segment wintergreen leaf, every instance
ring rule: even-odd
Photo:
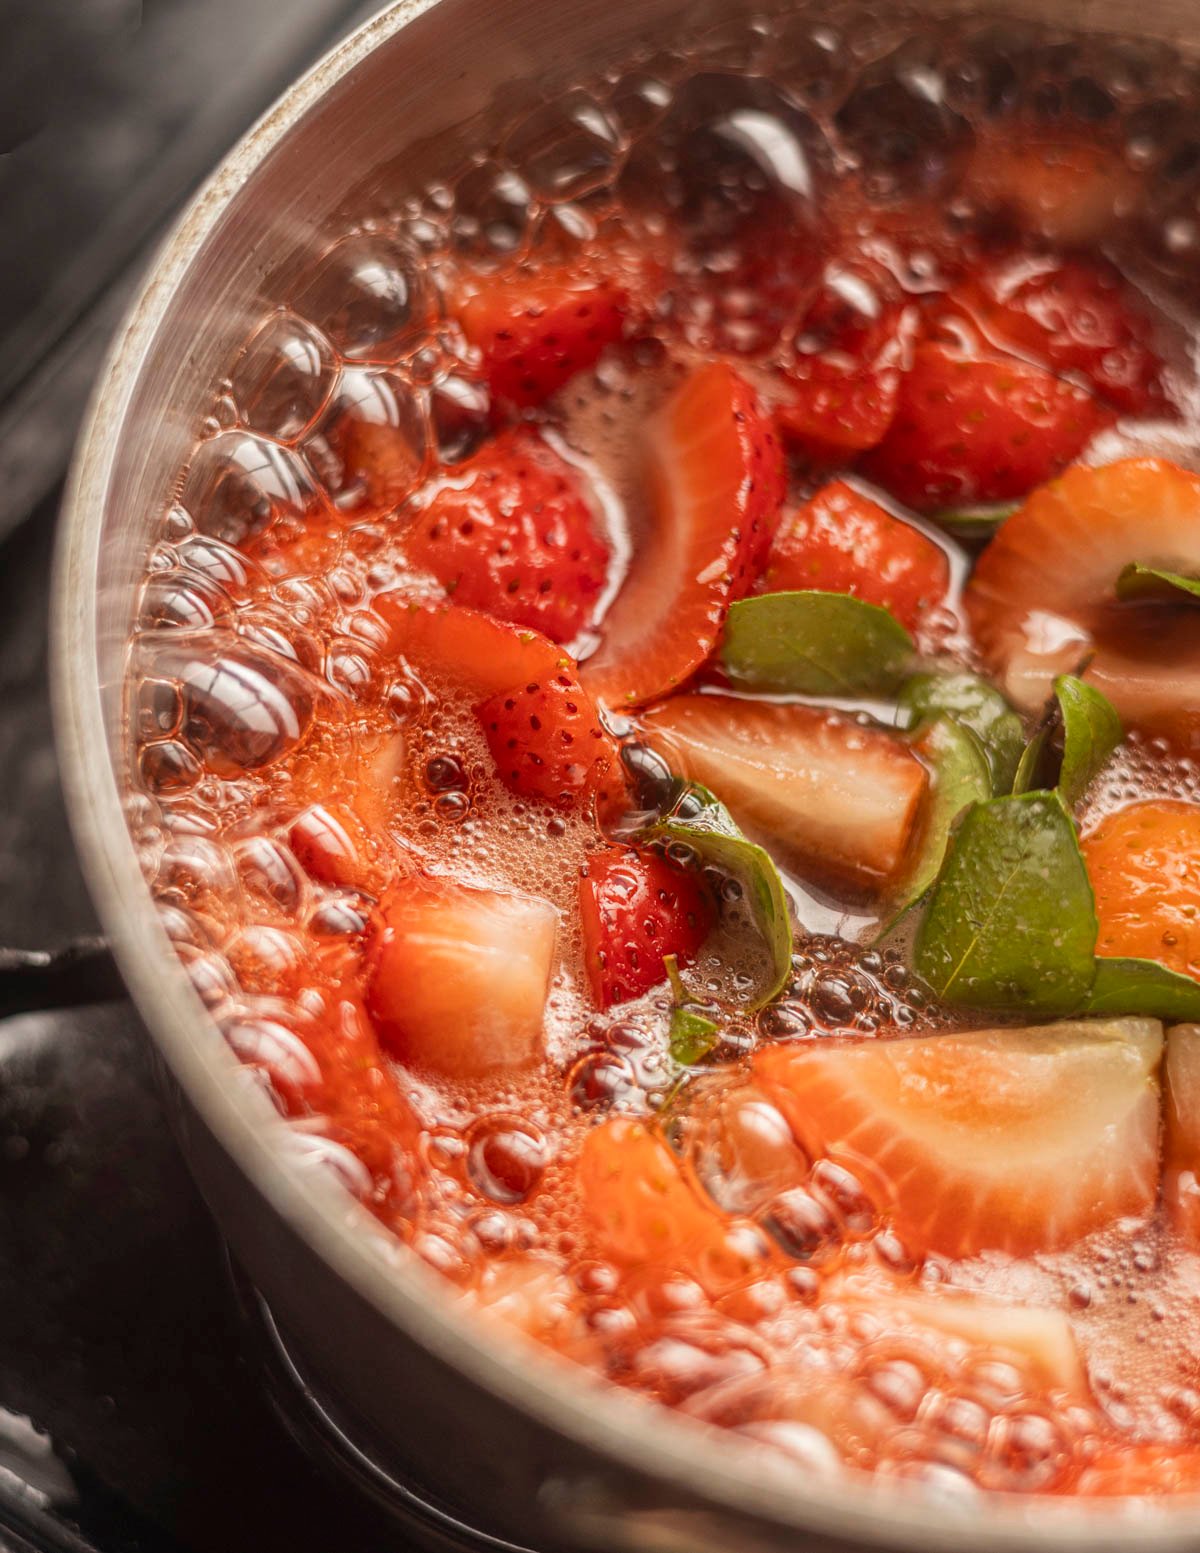
[[[979,677],[964,671],[944,674],[924,673],[915,675],[906,682],[900,695],[900,705],[910,713],[910,727],[938,714],[947,714],[976,735],[986,751],[992,773],[992,793],[998,795],[1010,792],[1025,742],[1021,721],[1000,692]]]
[[[991,770],[983,745],[975,734],[952,717],[942,715],[921,728],[913,742],[913,749],[932,770],[932,784],[919,847],[895,899],[907,905],[922,895],[938,877],[955,821],[972,803],[986,801],[991,795]]]
[[[1121,571],[1116,584],[1116,596],[1123,601],[1158,600],[1165,602],[1186,603],[1200,601],[1200,579],[1132,562]]]
[[[1012,795],[1021,795],[1034,789],[1037,785],[1037,777],[1049,735],[1049,725],[1043,725],[1037,729],[1026,744],[1014,775],[1011,789]]]
[[[969,1007],[1063,1013],[1077,1009],[1092,986],[1097,925],[1092,893],[1071,818],[1057,793],[1035,792],[981,803],[971,809],[958,830],[916,939],[914,968],[945,1002]]]
[[[1200,1021],[1200,983],[1150,960],[1097,956],[1095,979],[1081,1011],[1088,1013],[1122,1015],[1144,1015],[1170,1021]]]
[[[757,925],[770,951],[771,975],[752,1007],[762,1007],[782,991],[790,976],[793,936],[787,897],[778,870],[766,850],[744,838],[724,806],[701,784],[685,784],[668,812],[635,834],[634,840],[643,843],[658,841],[685,846],[739,882]]]
[[[721,653],[723,667],[734,682],[758,689],[818,695],[889,693],[899,685],[916,651],[910,635],[887,610],[843,593],[799,591],[768,594],[734,603],[729,610]]]
[[[1123,729],[1117,711],[1103,694],[1076,676],[1063,674],[1054,681],[1054,689],[1061,715],[1063,728],[1063,758],[1057,785],[1068,807],[1073,807],[1105,764],[1123,737]]]
[[[684,1066],[693,1066],[702,1060],[717,1044],[719,1037],[719,1028],[713,1021],[697,1011],[687,1007],[674,1007],[671,1014],[669,1029],[669,1052],[674,1061]]]
[[[961,539],[990,538],[1009,516],[1018,510],[1020,502],[971,505],[938,511],[932,514],[933,521]]]

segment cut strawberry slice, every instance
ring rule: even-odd
[[[745,1278],[753,1268],[758,1237],[748,1237],[744,1247],[737,1239],[738,1221],[731,1223],[706,1202],[685,1175],[668,1145],[645,1124],[626,1118],[614,1118],[586,1133],[579,1159],[579,1182],[585,1218],[600,1253],[626,1269],[656,1270],[661,1273],[687,1272],[714,1294]]]
[[[1112,418],[1087,392],[1036,367],[1015,360],[967,356],[938,344],[923,344],[916,349],[911,370],[901,378],[897,411],[885,438],[866,457],[863,468],[890,493],[918,512],[956,505],[1008,501],[1023,496],[1069,463]]]
[[[400,594],[387,594],[375,600],[375,608],[389,629],[384,654],[403,657],[431,679],[445,681],[476,702],[516,686],[575,670],[571,657],[538,631],[505,624],[476,610],[454,605],[429,605]]]
[[[1163,1198],[1175,1227],[1191,1246],[1200,1246],[1200,1024],[1177,1025],[1168,1032],[1165,1071],[1166,1094]]]
[[[528,682],[484,701],[475,709],[502,780],[516,793],[535,800],[555,804],[569,804],[591,792],[604,804],[623,786],[617,742],[602,727],[594,705],[572,674],[562,669],[551,676]]]
[[[926,770],[904,745],[889,735],[830,712],[806,706],[755,702],[722,695],[694,694],[675,698],[647,712],[644,723],[651,742],[682,772],[713,788],[741,822],[777,838],[817,875],[829,875],[862,888],[882,886],[895,875],[903,861],[928,782]]]
[[[1125,1019],[849,1043],[833,1040],[770,1048],[755,1057],[756,1078],[786,1114],[803,1148],[849,1164],[893,1220],[909,1251],[961,1257],[992,1249],[1024,1255],[1063,1247],[1118,1217],[1146,1213],[1154,1204],[1158,1182],[1159,1099],[1156,1073],[1162,1050],[1162,1026],[1154,1020]]]
[[[1021,227],[1062,246],[1085,246],[1108,234],[1118,222],[1127,221],[1141,200],[1143,182],[1124,160],[1120,151],[1056,130],[1051,133],[1014,132],[1010,124],[1002,132],[979,136],[965,175],[964,188],[980,207],[1013,220]]]
[[[1099,924],[1097,954],[1155,960],[1178,973],[1200,978],[1200,805],[1177,801],[1141,801],[1107,816],[1081,841],[1084,859],[1093,890]]]
[[[805,317],[794,355],[779,372],[785,396],[775,412],[783,437],[814,459],[831,460],[875,446],[885,434],[895,414],[901,372],[907,368],[917,320],[917,309],[903,297],[895,281],[882,266],[862,260],[833,262],[826,271],[823,286]]]
[[[455,471],[452,482],[443,486],[413,524],[404,547],[411,564],[434,575],[459,604],[483,609],[497,618],[540,630],[556,641],[569,641],[587,625],[605,583],[609,553],[580,489],[578,474],[532,429],[523,427],[501,434]]]
[[[1145,416],[1169,408],[1161,380],[1162,364],[1153,346],[1153,325],[1113,267],[1100,260],[1038,256],[1021,253],[996,261],[980,269],[949,296],[939,310],[942,316],[965,313],[992,346],[1025,352],[1053,371],[1078,373],[1088,380],[1097,395],[1125,413]]]
[[[615,708],[637,705],[675,689],[707,659],[717,642],[729,603],[747,591],[773,537],[785,488],[783,461],[778,442],[750,387],[728,365],[716,362],[694,370],[645,430],[653,502],[651,528],[637,548],[629,574],[603,622],[603,643],[582,668],[582,679],[595,696]]]
[[[484,373],[496,398],[517,408],[538,405],[562,388],[571,377],[594,364],[605,347],[622,337],[628,299],[623,288],[606,278],[593,279],[565,268],[471,277],[471,295],[459,304],[458,318],[466,338],[483,356]]]
[[[381,902],[383,925],[370,951],[368,1007],[382,1043],[397,1058],[453,1076],[473,1076],[497,1069],[524,1066],[541,1052],[543,1015],[554,958],[557,912],[540,898],[472,888],[443,877],[408,878]]]
[[[918,529],[894,517],[845,482],[837,481],[823,488],[795,514],[784,519],[768,557],[767,568],[755,591],[817,590],[849,593],[889,610],[911,630],[919,624],[925,612],[943,602],[949,585],[949,564],[945,552]]]
[[[715,912],[710,894],[701,879],[678,868],[658,854],[620,848],[590,856],[578,887],[586,969],[595,999],[603,1008],[638,996],[667,979],[664,958],[673,954],[682,966],[691,962],[714,926]]]
[[[1200,724],[1200,714],[1186,687],[1200,679],[1200,622],[1158,605],[1116,607],[1114,586],[1124,566],[1136,561],[1187,575],[1200,575],[1200,477],[1160,459],[1139,457],[1096,468],[1075,468],[1031,496],[1000,530],[981,556],[963,599],[985,661],[1001,676],[1010,699],[1027,711],[1039,710],[1050,693],[1054,676],[1074,669],[1093,645],[1098,649],[1086,676],[1111,698],[1125,722],[1164,731],[1175,721],[1185,728]],[[1155,622],[1152,642],[1145,629],[1148,618]]]

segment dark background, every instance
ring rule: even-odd
[[[328,1549],[346,1553],[402,1546],[328,1487],[292,1444],[265,1403],[254,1343],[239,1320],[223,1250],[174,1150],[148,1069],[145,1041],[106,957],[68,835],[50,729],[47,675],[48,580],[60,488],[86,397],[124,303],[171,217],[228,147],[304,66],[376,5],[322,0],[0,0],[0,1549],[205,1550]]]

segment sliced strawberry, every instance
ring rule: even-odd
[[[1077,373],[1087,380],[1098,397],[1129,414],[1146,415],[1165,410],[1167,402],[1161,379],[1162,363],[1153,345],[1153,325],[1117,271],[1103,260],[1014,254],[981,267],[947,298],[942,313],[965,313],[991,345],[1028,354],[1053,371]]]
[[[753,1251],[738,1243],[736,1220],[732,1224],[705,1200],[686,1176],[667,1143],[644,1123],[617,1116],[587,1132],[579,1156],[579,1184],[585,1219],[600,1254],[626,1269],[688,1273],[714,1294],[745,1278],[754,1266]]]
[[[993,1249],[1024,1255],[1060,1248],[1118,1217],[1146,1213],[1154,1204],[1158,1181],[1159,1099],[1156,1077],[1163,1036],[1157,1020],[1071,1021],[1021,1030],[1010,1028],[856,1043],[834,1040],[772,1047],[755,1058],[756,1081],[771,1094],[809,1154],[845,1161],[873,1192],[878,1208],[888,1210],[908,1251],[962,1257]]]
[[[521,684],[575,669],[571,657],[538,631],[505,624],[480,611],[456,605],[429,605],[400,594],[386,594],[375,600],[375,608],[389,629],[384,653],[403,657],[429,678],[445,682],[472,698],[473,703]]]
[[[458,318],[467,340],[482,354],[484,373],[496,398],[517,408],[538,405],[558,391],[575,374],[593,365],[605,347],[621,338],[628,305],[625,289],[606,277],[592,278],[566,266],[529,273],[521,271],[471,277],[471,293],[458,307]]]
[[[522,427],[500,434],[459,467],[414,522],[404,547],[411,564],[434,575],[459,604],[482,609],[499,619],[538,629],[557,641],[569,641],[588,623],[605,582],[609,553],[580,489],[578,474],[532,428]]]
[[[901,379],[896,415],[884,439],[864,458],[864,470],[894,496],[920,512],[954,505],[1011,500],[1021,497],[1069,463],[1112,418],[1089,394],[1041,369],[1015,360],[967,356],[941,345],[925,344],[916,349],[911,370]]]
[[[889,610],[910,629],[916,628],[925,612],[943,602],[949,585],[949,562],[943,550],[919,530],[887,513],[882,507],[840,480],[821,489],[811,500],[781,524],[756,591],[817,590],[848,593]]]
[[[831,712],[808,706],[749,701],[723,695],[693,694],[675,698],[647,712],[644,723],[650,740],[676,769],[712,787],[743,823],[779,839],[812,871],[861,887],[880,887],[895,875],[904,858],[928,782],[926,770],[904,745],[890,735]]]
[[[1168,1033],[1165,1068],[1166,1093],[1163,1198],[1175,1227],[1191,1246],[1200,1246],[1200,1024],[1175,1025]]]
[[[1142,801],[1108,815],[1083,839],[1082,850],[1095,897],[1099,928],[1097,954],[1152,959],[1179,973],[1200,979],[1200,805],[1178,801]]]
[[[1084,246],[1106,235],[1119,222],[1127,220],[1141,199],[1142,181],[1123,159],[1119,151],[1058,129],[1051,132],[1020,132],[1007,122],[1003,130],[979,136],[964,178],[964,189],[982,209],[1015,221],[1021,227],[1062,246]]]
[[[617,848],[589,857],[578,888],[586,967],[594,998],[603,1007],[638,996],[667,979],[664,958],[673,954],[682,966],[691,962],[713,928],[715,913],[711,896],[700,878],[676,867],[656,853]]]
[[[630,572],[603,622],[603,643],[582,668],[582,678],[593,694],[613,707],[634,706],[674,689],[703,663],[716,644],[729,603],[746,592],[771,543],[785,489],[782,453],[752,390],[727,364],[717,362],[695,369],[646,428],[645,441],[653,503],[650,528],[636,549]]]
[[[1200,682],[1200,623],[1166,606],[1115,606],[1114,584],[1125,566],[1137,561],[1187,575],[1200,575],[1200,477],[1158,458],[1127,459],[1101,468],[1074,468],[1032,496],[1003,526],[982,555],[963,597],[979,646],[1015,704],[1031,712],[1042,707],[1056,674],[1073,670],[1094,646],[1096,653],[1087,675],[1114,703],[1126,722],[1163,731],[1200,726],[1200,704],[1189,690]]]
[[[617,744],[601,725],[594,704],[570,671],[563,670],[496,695],[477,705],[476,711],[498,771],[507,786],[524,797],[553,804],[570,804],[589,792],[600,797],[623,786]]]
[[[918,310],[902,296],[894,279],[879,265],[861,259],[835,262],[827,268],[821,290],[807,313],[795,349],[780,374],[785,397],[775,412],[783,437],[814,458],[826,460],[869,449],[881,440],[895,415],[901,372],[907,367]]]
[[[452,1076],[471,1076],[530,1063],[541,1053],[543,1013],[554,959],[557,913],[547,901],[535,897],[471,888],[444,877],[419,876],[404,880],[382,902],[383,925],[370,951],[368,1007],[381,1041],[396,1058]]]

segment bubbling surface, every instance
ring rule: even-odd
[[[756,1017],[748,1008],[758,944],[732,902],[689,982],[730,1007],[712,1063],[697,1078],[668,1053],[666,987],[598,1015],[587,991],[575,902],[580,864],[597,839],[591,816],[549,810],[508,792],[449,678],[388,655],[380,594],[429,584],[407,572],[394,540],[490,432],[489,392],[450,306],[463,277],[543,254],[568,262],[599,241],[641,252],[672,225],[689,232],[688,258],[672,277],[670,312],[575,379],[537,418],[553,446],[585,472],[613,551],[608,597],[618,588],[645,502],[631,437],[689,363],[719,350],[765,385],[808,276],[768,275],[755,307],[721,279],[746,219],[818,228],[823,204],[856,214],[863,245],[915,296],[940,289],[943,258],[980,227],[962,172],[974,140],[1000,123],[1082,132],[1118,149],[1129,178],[1129,211],[1106,244],[1168,322],[1183,323],[1200,242],[1200,164],[1192,68],[1152,44],[1082,39],[1004,23],[910,36],[891,8],[816,21],[797,14],[720,27],[671,52],[650,53],[482,131],[476,158],[441,182],[397,194],[322,253],[229,364],[149,559],[129,669],[130,828],[165,927],[217,1028],[284,1117],[303,1167],[331,1173],[474,1305],[618,1382],[781,1454],[805,1473],[859,1470],[919,1480],[939,1494],[1071,1491],[1113,1447],[1200,1442],[1199,1263],[1157,1219],[1112,1228],[1063,1253],[954,1262],[910,1256],[846,1165],[787,1156],[783,1118],[747,1090],[748,1058],[763,1043],[962,1028],[914,984],[899,950],[862,947],[870,913],[797,877],[789,880],[803,927],[784,995]],[[545,1060],[533,1069],[464,1081],[401,1065],[380,1050],[359,990],[386,880],[414,867],[551,901],[562,923],[546,1013]],[[599,1119],[659,1117],[696,1192],[726,1213],[745,1275],[719,1290],[670,1265],[621,1268],[599,1254],[580,1202],[578,1151]],[[1088,1378],[1082,1387],[1038,1370],[1019,1343],[938,1326],[895,1302],[933,1300],[950,1289],[1049,1309],[1070,1325]],[[1200,797],[1195,763],[1133,738],[1089,793],[1085,825],[1140,796]],[[354,880],[321,882],[298,856],[295,818],[316,803],[346,805],[363,819],[362,866]],[[954,596],[922,645],[972,661]],[[1195,462],[1200,443],[1189,413],[1169,430],[1175,457]],[[1178,328],[1172,357],[1185,409],[1191,340]],[[961,583],[968,557],[943,540]],[[811,489],[794,470],[792,499]]]

